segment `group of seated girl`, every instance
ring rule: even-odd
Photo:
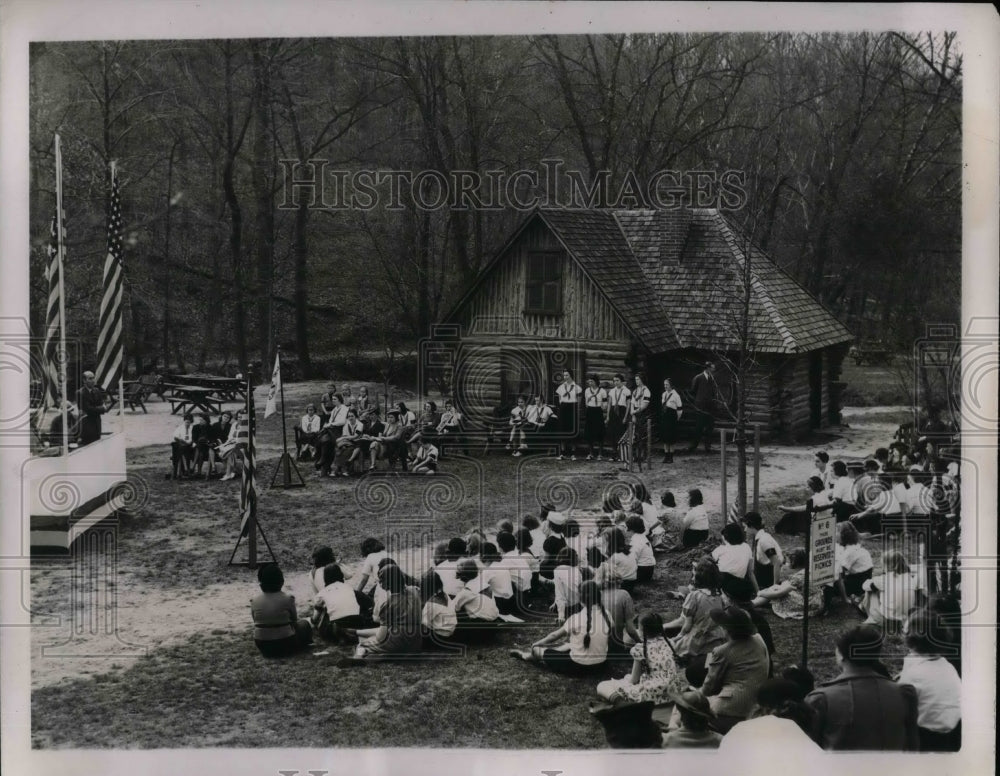
[[[388,412],[384,423],[380,418],[378,408],[374,404],[361,409],[362,402],[355,402],[355,406],[347,406],[339,393],[328,397],[329,411],[326,422],[322,424],[322,416],[317,415],[315,405],[309,405],[296,431],[296,442],[299,457],[308,454],[315,458],[315,467],[322,476],[347,476],[360,469],[367,472],[376,470],[378,461],[386,461],[389,470],[395,469],[397,464],[415,474],[432,474],[437,470],[438,451],[432,442],[433,437],[419,426],[413,414],[402,401]]]
[[[175,429],[171,442],[172,478],[196,477],[208,479],[221,474],[222,481],[235,478],[235,470],[245,451],[248,434],[244,411],[240,410],[235,415],[228,410],[222,412],[214,423],[207,413],[185,414],[180,425]],[[220,472],[224,461],[225,471]]]

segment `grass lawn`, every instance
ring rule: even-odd
[[[257,588],[253,571],[226,565],[237,539],[239,482],[167,481],[169,453],[162,444],[129,450],[129,474],[149,496],[146,504],[117,527],[117,586],[151,596],[191,597],[210,585],[235,589],[239,604],[208,613],[213,624],[153,648],[126,668],[66,677],[37,687],[32,694],[32,740],[37,748],[278,747],[471,747],[508,749],[605,747],[603,732],[587,711],[597,681],[559,677],[509,658],[508,649],[526,645],[549,630],[554,622],[510,627],[489,644],[469,648],[464,656],[341,670],[334,665],[342,653],[264,662],[252,644],[248,603]],[[553,501],[557,507],[596,508],[604,492],[639,476],[620,472],[611,464],[499,457],[448,460],[440,477],[385,476],[346,480],[319,479],[305,463],[306,489],[265,491],[260,498],[260,519],[288,580],[300,580],[308,570],[311,550],[329,543],[347,564],[358,562],[360,541],[368,535],[398,537],[403,544],[427,546],[482,524],[490,534],[496,521],[537,512],[539,501]],[[803,500],[801,468],[811,464],[810,448],[770,452],[764,468],[761,511],[771,525],[779,517],[777,504]],[[669,487],[679,495],[695,485],[705,489],[707,505],[718,507],[718,457],[680,456],[672,467],[657,465],[641,475],[656,496]],[[665,592],[689,581],[690,554],[659,556],[656,583],[641,590],[636,604],[675,617],[681,605]],[[859,618],[844,608],[829,618],[811,622],[810,667],[820,680],[834,676],[832,640],[841,628]],[[768,615],[777,645],[777,668],[800,661],[802,624]],[[259,428],[260,484],[269,485],[280,449],[280,423],[273,418]],[[33,569],[33,604],[42,612],[57,607],[67,591],[53,581],[54,570]],[[185,612],[165,606],[162,627],[184,631]],[[903,646],[896,642],[890,663],[898,669]],[[628,666],[609,668],[608,677],[625,675]],[[721,528],[721,515],[714,513],[714,528]],[[786,552],[797,544],[785,537]],[[299,596],[300,614],[308,602]]]

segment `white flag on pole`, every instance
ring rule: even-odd
[[[280,353],[277,353],[275,363],[272,375],[272,379],[267,399],[265,410],[265,419],[269,417],[276,412],[276,406],[277,396],[281,388],[280,363]]]

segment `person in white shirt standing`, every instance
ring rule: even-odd
[[[625,384],[623,374],[616,374],[613,379],[613,386],[608,393],[608,403],[606,427],[609,441],[612,450],[617,450],[621,438],[625,432],[625,428],[631,404],[631,391]],[[615,455],[615,461],[619,461],[621,456]]]
[[[663,392],[661,396],[661,435],[663,444],[664,456],[663,463],[673,463],[673,446],[677,439],[677,427],[682,411],[682,401],[679,392],[674,388],[670,379],[664,379],[663,384]]]
[[[601,461],[604,453],[604,439],[606,431],[605,416],[607,410],[608,398],[607,392],[600,384],[598,375],[592,374],[588,379],[586,389],[584,393],[585,413],[585,431],[584,435],[589,447],[587,460],[594,460],[595,446],[597,450],[596,460]]]
[[[575,452],[576,438],[578,431],[578,404],[583,391],[579,385],[575,383],[569,370],[564,370],[563,379],[556,391],[559,403],[557,413],[560,423],[560,430],[564,437],[560,454],[557,460],[563,460],[567,455],[572,460],[576,460]]]

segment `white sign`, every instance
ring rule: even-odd
[[[811,545],[809,549],[810,563],[810,586],[831,583],[835,580],[835,536],[836,518],[832,515],[814,518],[811,525]]]

